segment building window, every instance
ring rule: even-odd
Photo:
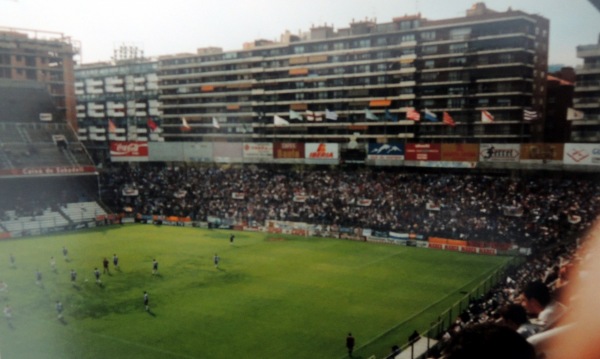
[[[424,100],[423,102],[423,106],[426,107],[434,107],[435,103],[435,101],[430,99],[428,100]]]
[[[424,68],[427,69],[431,69],[435,68],[435,61],[433,60],[426,60],[424,63]]]
[[[356,48],[366,48],[371,46],[371,43],[370,39],[361,39],[363,40],[354,41],[353,43],[353,47]]]
[[[512,54],[501,54],[499,57],[500,64],[501,63],[509,63],[514,62],[514,55]]]
[[[511,99],[501,98],[497,100],[497,105],[500,106],[506,107],[511,106]]]
[[[407,30],[411,28],[412,28],[412,22],[410,21],[403,21],[401,22],[400,23],[400,29],[403,30]]]
[[[471,28],[458,28],[454,29],[451,29],[449,35],[451,40],[467,40],[469,37],[471,32]]]
[[[401,41],[404,42],[416,41],[415,40],[415,35],[413,34],[403,34],[401,37]]]
[[[448,107],[451,108],[461,108],[465,106],[465,99],[463,98],[451,98],[453,99],[448,99],[447,104]]]
[[[467,43],[458,43],[456,44],[451,44],[449,47],[449,52],[452,53],[462,53],[466,52],[468,47]]]
[[[461,72],[455,71],[453,71],[448,73],[448,80],[451,81],[457,81],[462,80],[462,76]]]
[[[450,58],[449,61],[449,65],[452,66],[465,66],[467,61],[466,57],[458,57],[454,58]]]
[[[328,51],[328,44],[315,44],[314,46],[314,50],[320,52]]]
[[[336,50],[342,50],[347,48],[346,44],[342,42],[338,42],[333,44],[333,49]]]
[[[448,93],[451,95],[460,95],[464,94],[464,87],[449,87],[448,89]]]
[[[293,49],[294,53],[296,54],[300,54],[304,53],[305,49],[304,46],[295,46]]]
[[[436,35],[435,31],[426,31],[421,33],[421,39],[424,40],[434,40],[436,39]]]
[[[379,46],[386,46],[387,44],[387,38],[383,37],[380,37],[376,39],[376,45]]]
[[[478,107],[487,107],[489,104],[489,99],[485,98],[479,98],[477,102]]]
[[[422,49],[422,53],[425,54],[436,54],[438,50],[438,49],[437,45],[431,45],[429,46],[424,46]]]
[[[421,79],[424,81],[433,81],[437,79],[439,73],[437,72],[431,72],[429,73],[424,73],[421,75]]]

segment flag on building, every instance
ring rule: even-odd
[[[387,110],[386,108],[384,115],[384,119],[387,121],[397,122],[398,120],[398,116],[396,115],[392,115],[388,108]]]
[[[524,109],[523,112],[523,120],[527,121],[531,121],[539,119],[539,114],[537,111],[529,109]]]
[[[369,120],[378,121],[379,119],[374,113],[367,108],[364,109],[366,119]]]
[[[444,112],[443,115],[443,123],[449,125],[453,127],[456,125],[453,119],[449,113],[448,112]]]
[[[308,122],[309,121],[321,122],[323,121],[323,117],[322,113],[315,112],[313,111],[307,110],[305,114]]]
[[[108,132],[111,133],[115,133],[117,132],[117,128],[113,121],[110,119],[108,119]]]
[[[212,120],[212,124],[214,128],[219,129],[220,127],[220,125],[217,119],[215,118],[217,117],[213,117]]]
[[[420,121],[420,113],[413,108],[410,108],[406,113],[406,119],[411,120],[416,122]]]
[[[290,123],[286,120],[276,115],[274,117],[274,125],[277,126],[288,126]]]
[[[567,110],[567,120],[571,121],[576,120],[583,120],[584,118],[584,114],[583,112],[569,107]]]
[[[153,132],[157,131],[159,129],[158,125],[154,122],[152,118],[148,118],[147,123],[148,128]]]
[[[289,116],[290,120],[296,120],[303,121],[303,118],[301,114],[295,111],[290,109],[289,112]]]
[[[426,121],[437,122],[438,120],[437,115],[426,108],[425,107],[424,114],[424,118]]]
[[[338,114],[334,111],[330,111],[327,109],[326,108],[325,114],[325,118],[328,120],[337,121],[338,119]]]
[[[185,117],[181,117],[182,121],[181,130],[186,131],[190,131],[191,129],[191,128],[187,121]]]
[[[481,122],[484,123],[490,123],[494,122],[494,116],[489,112],[484,110],[482,111],[481,112]]]

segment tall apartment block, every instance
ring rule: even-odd
[[[420,15],[398,17],[387,23],[378,23],[373,20],[354,21],[346,28],[335,29],[328,25],[313,27],[308,33],[282,35],[280,42],[260,40],[245,45],[242,50],[222,52],[220,48],[199,49],[196,53],[159,57],[158,73],[163,115],[164,138],[168,141],[183,139],[197,141],[324,141],[345,143],[352,139],[360,143],[389,141],[478,143],[487,142],[523,143],[543,140],[549,29],[549,21],[543,17],[511,9],[502,12],[490,10],[482,3],[476,3],[463,17],[429,21]],[[541,117],[535,121],[523,121],[523,113],[526,109],[536,111]],[[413,109],[421,114],[421,122],[407,120],[407,113]],[[274,124],[275,116],[290,123],[284,127]],[[455,126],[445,125],[441,119],[445,117],[453,119]],[[494,121],[482,121],[483,112],[492,116]],[[185,118],[186,131],[180,130]]]
[[[152,139],[146,125],[150,119],[160,126],[159,93],[157,71],[157,62],[141,58],[131,58],[129,59],[119,59],[111,62],[95,63],[78,66],[75,71],[75,92],[77,96],[77,117],[79,124],[78,138],[85,143],[87,148],[93,150],[106,150],[108,146],[107,140],[120,141],[147,141]],[[113,127],[109,129],[109,121]]]
[[[584,63],[576,68],[576,79],[574,105],[575,109],[584,113],[584,118],[576,121],[572,121],[571,128],[571,141],[576,142],[600,142],[600,34],[597,44],[577,46],[577,57],[583,59]]]
[[[69,38],[60,33],[35,30],[8,28],[0,28],[0,81],[7,82],[36,83],[45,85],[54,102],[61,120],[67,120],[75,129],[77,125],[75,109],[76,103],[75,93],[73,85],[74,81],[74,57],[79,51],[79,45]]]

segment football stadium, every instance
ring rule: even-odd
[[[321,25],[296,35],[285,33],[279,41],[259,39],[235,51],[201,47],[194,53],[145,57],[135,48],[120,49],[110,62],[79,64],[79,43],[61,33],[0,27],[0,308],[0,359],[193,358],[351,358],[376,359],[501,358],[594,358],[600,355],[593,344],[600,322],[593,313],[597,294],[600,186],[599,44],[576,47],[584,65],[547,74],[549,19],[518,10],[495,11],[478,2],[461,16],[433,21],[419,14],[396,17],[389,22],[353,21],[347,29]]]

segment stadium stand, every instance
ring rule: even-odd
[[[101,177],[105,203],[120,213],[126,207],[139,214],[190,217],[195,221],[206,221],[211,216],[237,224],[263,223],[267,220],[296,221],[362,227],[381,231],[420,232],[426,236],[514,244],[525,246],[552,242],[567,232],[590,223],[600,208],[598,197],[600,185],[593,177],[582,176],[577,179],[545,176],[516,178],[498,175],[472,175],[382,170],[342,171],[310,170],[298,171],[291,168],[256,167],[220,169],[211,167],[168,166],[150,164],[131,166],[124,164],[104,172]]]
[[[76,134],[63,118],[58,117],[59,113],[45,85],[30,81],[0,81],[0,194],[3,200],[0,204],[0,234],[3,238],[42,234],[52,231],[70,229],[94,224],[97,216],[105,215],[106,211],[96,202],[98,198],[98,189],[96,169],[87,151],[78,140]]]

